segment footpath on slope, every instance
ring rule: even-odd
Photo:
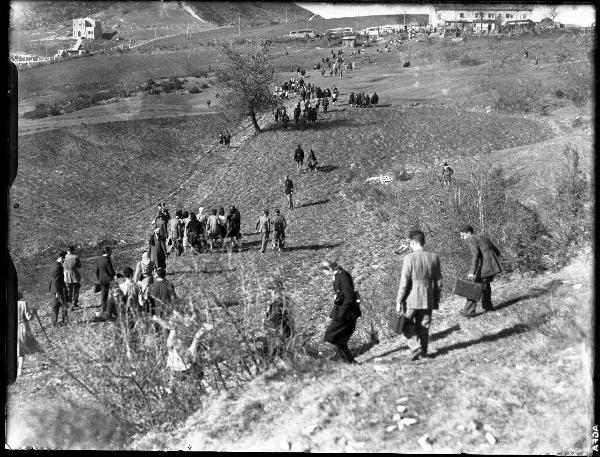
[[[410,364],[402,352],[405,345],[400,337],[376,348],[359,358],[361,365],[352,366],[326,361],[313,362],[297,373],[282,365],[261,376],[240,391],[224,394],[210,401],[173,434],[151,433],[135,441],[135,449],[237,451],[391,452],[494,453],[578,453],[589,449],[589,400],[592,396],[590,331],[592,256],[588,249],[561,271],[536,277],[500,281],[494,290],[496,311],[465,320],[456,313],[461,303],[452,298],[445,300],[433,319],[431,345],[434,357]],[[557,421],[561,423],[560,431],[555,430]]]

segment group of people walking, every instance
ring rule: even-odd
[[[372,96],[364,93],[356,93],[352,92],[349,97],[349,105],[352,107],[360,107],[365,108],[378,103],[379,97],[375,91]]]

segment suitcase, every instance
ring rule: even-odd
[[[398,313],[394,310],[391,314],[388,324],[391,330],[392,330],[396,333],[401,335],[405,326],[410,320],[402,313]]]
[[[482,291],[482,284],[467,280],[457,279],[454,289],[453,294],[466,298],[473,301],[479,301],[481,297]]]

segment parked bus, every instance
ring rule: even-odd
[[[307,30],[309,29],[305,30],[291,31],[289,34],[289,38],[294,39],[316,38],[316,32],[313,30]]]
[[[325,36],[328,38],[341,37],[346,36],[350,36],[354,34],[353,29],[350,27],[341,27],[343,28],[339,28],[329,29],[325,31]]]

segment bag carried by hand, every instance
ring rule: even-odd
[[[479,301],[481,297],[483,287],[481,283],[476,282],[467,280],[457,279],[454,289],[453,294],[466,298],[473,301]]]
[[[101,290],[101,285],[99,283],[95,283],[94,285],[93,292],[96,293],[100,292]]]
[[[405,326],[410,320],[404,313],[399,313],[393,310],[390,316],[389,323],[388,321],[389,328],[399,335],[401,335]]]

